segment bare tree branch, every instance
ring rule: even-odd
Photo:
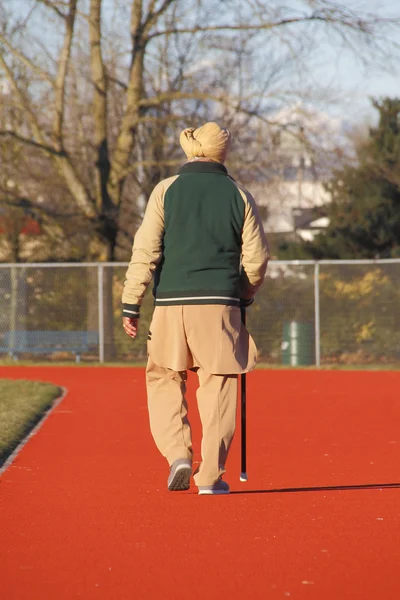
[[[377,19],[375,15],[364,19],[359,18],[350,12],[344,12],[337,10],[330,10],[328,11],[319,11],[305,16],[282,19],[275,21],[270,21],[253,24],[249,23],[237,24],[220,24],[204,26],[184,27],[178,27],[155,31],[149,35],[149,40],[165,35],[180,34],[193,34],[209,32],[228,31],[255,31],[270,30],[290,25],[305,23],[320,22],[333,25],[338,25],[366,35],[372,34],[378,23],[383,24],[398,24],[398,19]]]
[[[226,96],[219,96],[208,93],[194,92],[173,91],[169,92],[161,93],[157,96],[144,98],[139,101],[139,106],[147,109],[159,106],[164,103],[179,100],[211,100],[217,102],[223,102],[227,100]]]
[[[54,81],[51,77],[46,71],[42,69],[35,63],[30,60],[26,55],[15,48],[13,46],[7,39],[4,35],[0,33],[0,42],[4,44],[14,56],[18,59],[24,64],[41,78],[46,81],[52,86],[54,86]]]
[[[116,78],[112,76],[108,73],[106,73],[106,78],[107,76],[108,81],[113,83],[120,87],[122,90],[126,91],[128,88],[127,84],[119,79]]]
[[[14,131],[0,130],[0,137],[11,137],[15,139],[25,145],[34,147],[41,150],[49,155],[53,154],[54,155],[61,155],[61,153],[56,150],[51,146],[47,144],[41,143],[33,139],[30,139],[23,136]]]
[[[164,0],[164,1],[158,10],[154,11],[155,1],[153,0],[150,5],[147,17],[144,23],[144,30],[146,34],[153,26],[159,19],[176,0]]]
[[[0,65],[3,69],[9,82],[17,97],[21,106],[24,110],[32,129],[34,135],[37,142],[42,145],[45,145],[45,139],[43,135],[38,121],[35,115],[31,109],[29,103],[22,92],[19,88],[11,70],[5,60],[1,52],[0,53]]]
[[[203,26],[168,28],[170,29],[159,30],[149,35],[149,40],[162,36],[167,35],[192,34],[211,32],[228,31],[261,31],[292,24],[314,21],[326,21],[322,17],[312,16],[298,18],[284,19],[277,22],[270,22],[255,24],[227,24]]]
[[[58,16],[66,20],[67,16],[63,11],[58,8],[59,6],[66,7],[66,4],[63,2],[59,2],[51,0],[36,0],[36,2],[42,4],[47,7],[54,11]]]
[[[77,0],[69,0],[69,10],[68,14],[65,18],[66,29],[64,39],[63,47],[60,55],[57,75],[55,82],[55,115],[53,125],[53,138],[57,149],[61,150],[63,146],[62,135],[63,124],[65,108],[65,91],[66,79],[71,52],[71,49],[76,13]]]

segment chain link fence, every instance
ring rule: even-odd
[[[400,259],[376,261],[270,261],[266,282],[248,313],[248,327],[259,347],[259,363],[292,365],[355,364],[400,364]],[[127,264],[123,263],[75,264],[0,264],[0,359],[33,360],[144,363],[146,359],[146,341],[153,308],[151,289],[147,293],[141,310],[140,333],[135,342],[126,335],[121,326],[121,296]]]

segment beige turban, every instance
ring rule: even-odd
[[[198,157],[211,159],[224,164],[229,149],[231,138],[231,133],[226,129],[222,129],[216,122],[209,122],[197,129],[191,128],[184,129],[180,135],[180,143],[188,159]]]

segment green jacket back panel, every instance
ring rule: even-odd
[[[215,304],[238,305],[240,299],[251,299],[263,280],[268,260],[268,250],[264,232],[253,197],[230,178],[225,167],[220,163],[195,161],[184,165],[178,175],[164,180],[157,185],[150,198],[142,224],[135,237],[131,260],[126,276],[123,298],[124,316],[137,316],[144,293],[154,274],[154,293],[157,305],[188,304]]]

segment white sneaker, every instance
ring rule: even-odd
[[[198,495],[221,495],[230,493],[230,488],[228,484],[220,478],[218,481],[211,486],[198,486]]]
[[[168,489],[171,491],[182,491],[190,489],[190,480],[192,473],[192,465],[190,459],[178,459],[172,463],[170,470],[170,474],[168,478]]]

